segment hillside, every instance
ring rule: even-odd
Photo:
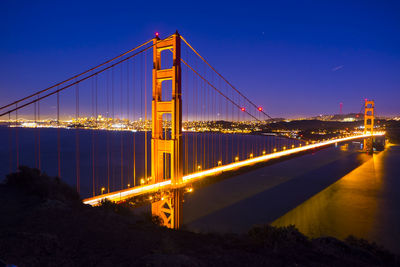
[[[49,177],[33,169],[21,168],[20,172],[8,175],[5,184],[0,185],[0,259],[10,264],[15,264],[21,267],[26,266],[267,266],[350,266],[400,266],[398,257],[378,246],[365,241],[350,237],[343,241],[328,237],[309,240],[294,227],[277,228],[266,225],[252,228],[247,234],[241,235],[232,234],[222,235],[213,233],[200,234],[182,230],[171,230],[157,225],[157,220],[146,214],[139,216],[133,214],[128,206],[110,203],[94,208],[83,204],[74,190],[58,179]]]

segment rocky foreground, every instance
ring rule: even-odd
[[[130,207],[125,205],[118,205],[108,202],[102,206],[95,208],[82,204],[79,196],[74,190],[56,178],[51,178],[33,169],[21,168],[19,172],[8,175],[5,183],[0,186],[0,259],[7,263],[21,266],[341,266],[400,266],[400,258],[381,247],[363,240],[350,237],[343,241],[328,237],[324,238],[310,239],[303,235],[294,227],[277,228],[266,225],[252,228],[244,235],[200,234],[182,230],[176,231],[157,226],[157,220],[148,215],[137,216],[133,214]]]

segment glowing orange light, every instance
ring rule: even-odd
[[[159,36],[159,32],[157,32],[155,34],[157,38]]]
[[[258,107],[258,110],[261,111],[263,110],[262,107]]]
[[[333,143],[348,141],[359,138],[363,138],[373,136],[380,136],[385,134],[385,132],[376,132],[373,134],[369,133],[365,134],[353,135],[348,137],[316,143],[299,147],[293,149],[281,151],[273,153],[239,161],[239,157],[235,157],[236,162],[206,170],[194,173],[184,176],[182,184],[192,183],[194,181],[211,175],[215,175],[224,171],[230,170],[254,164],[260,162],[293,154],[328,145],[335,144]],[[104,199],[108,199],[111,201],[121,201],[130,197],[158,191],[164,188],[168,189],[171,185],[171,180],[167,180],[159,183],[144,185],[102,195],[83,200],[84,204],[97,205]],[[149,198],[151,201],[152,197]]]
[[[243,108],[242,106],[241,111],[243,111],[244,113],[245,109],[244,106]]]

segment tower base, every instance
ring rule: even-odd
[[[162,220],[161,224],[169,228],[178,229],[181,223],[181,210],[183,199],[183,193],[181,189],[174,189],[170,191],[163,193],[161,199],[152,203],[152,208],[151,206],[153,216],[157,216]]]
[[[372,154],[373,152],[373,137],[369,137],[364,139],[364,143],[363,150],[369,154]]]

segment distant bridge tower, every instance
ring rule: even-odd
[[[367,100],[366,98],[365,103],[364,126],[364,134],[373,134],[374,122],[374,101],[372,100]],[[367,152],[372,152],[373,150],[373,138],[372,136],[364,139],[364,150]]]
[[[181,52],[180,48],[181,40],[180,36],[177,32],[168,38],[161,41],[157,35],[153,40],[153,84],[152,93],[153,97],[152,104],[152,129],[151,152],[151,173],[153,183],[158,183],[171,178],[172,187],[182,183],[183,171],[182,153],[183,149],[182,136],[182,109],[181,86]],[[172,189],[172,191],[163,193],[161,198],[152,203],[152,214],[158,216],[162,219],[165,226],[176,229],[180,227],[181,217],[182,193],[180,189]],[[168,50],[172,52],[173,60],[173,66],[169,69],[161,69],[161,53]],[[167,132],[165,128],[168,125],[163,125],[163,116],[167,117],[170,113],[171,125],[171,133]],[[163,82],[168,80],[172,81],[172,95],[166,95],[167,91]]]

